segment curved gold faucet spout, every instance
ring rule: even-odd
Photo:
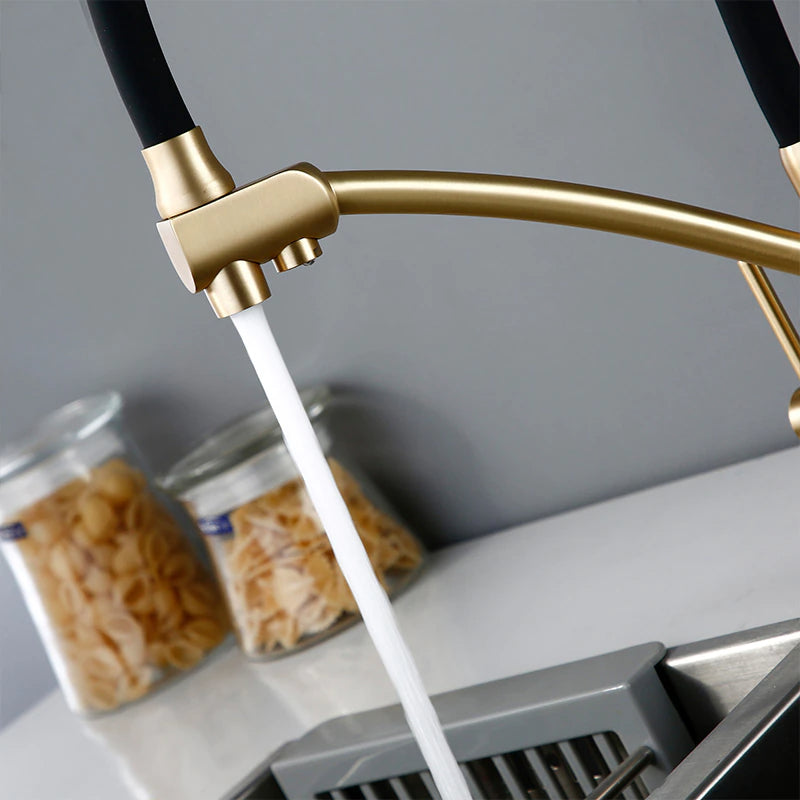
[[[692,206],[631,193],[563,182],[482,174],[411,171],[352,171],[323,173],[337,198],[340,214],[436,214],[502,218],[551,223],[600,230],[663,242],[757,264],[792,274],[800,274],[800,234],[760,223]]]
[[[322,253],[318,241],[336,231],[341,214],[435,214],[516,219],[588,228],[664,242],[800,275],[800,234],[718,212],[636,194],[576,184],[519,177],[447,172],[393,171],[322,172],[310,164],[300,164],[237,189],[211,153],[198,127],[194,130],[143,151],[154,181],[164,221],[157,223],[160,235],[182,281],[190,291],[207,290],[217,315],[226,316],[265,299],[270,294],[258,265],[274,260],[280,272],[312,261]]]

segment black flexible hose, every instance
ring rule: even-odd
[[[118,90],[141,140],[142,148],[146,148],[191,130],[195,125],[184,103],[159,44],[144,0],[88,0],[89,11],[105,56]]]
[[[192,129],[194,124],[176,85],[159,44],[144,0],[88,0],[89,11],[112,75],[144,148],[154,145]],[[800,142],[800,66],[772,0],[716,0],[718,8],[756,99],[780,146],[784,147]]]
[[[716,0],[719,11],[757,101],[780,146],[787,147],[800,141],[800,66],[774,4],[771,0]]]

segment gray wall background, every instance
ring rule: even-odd
[[[442,545],[795,444],[785,413],[795,379],[733,263],[714,257],[598,233],[519,223],[412,217],[345,218],[316,267],[272,278],[268,314],[299,385],[330,381],[356,397],[342,422],[359,457],[432,546]],[[152,2],[152,17],[187,103],[221,160],[241,182],[306,159],[325,169],[398,168],[470,170],[553,178],[638,191],[795,228],[798,201],[782,171],[773,139],[753,100],[712,2],[381,3],[377,2]],[[2,191],[0,285],[0,441],[10,441],[44,413],[76,397],[113,387],[124,392],[131,428],[155,469],[164,468],[203,433],[263,401],[232,325],[215,320],[204,299],[189,297],[171,270],[156,234],[152,191],[135,136],[77,1],[2,3]],[[6,723],[53,686],[53,678],[9,571],[0,559],[0,724]],[[798,283],[779,275],[775,280],[791,312],[800,310]],[[794,42],[798,37],[798,3],[779,4]]]

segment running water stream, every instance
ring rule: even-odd
[[[443,800],[469,800],[470,796],[465,780],[447,743],[434,708],[425,690],[416,665],[400,631],[389,600],[376,577],[345,503],[340,494],[263,310],[260,304],[231,316],[281,428],[287,448],[304,480],[310,497],[328,536],[337,561],[358,605],[365,625],[400,699],[406,718]]]

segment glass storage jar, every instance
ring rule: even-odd
[[[195,519],[211,553],[241,647],[248,657],[261,659],[277,657],[315,643],[359,620],[356,604],[333,555],[332,549],[296,468],[286,448],[272,410],[268,406],[239,419],[211,435],[160,479],[161,486],[182,502]],[[422,565],[424,554],[420,542],[399,523],[385,501],[364,476],[339,462],[327,418],[332,396],[326,386],[302,392],[303,402],[378,577],[391,596],[407,585]]]
[[[224,603],[211,573],[202,564],[183,531],[155,494],[121,421],[121,397],[114,392],[80,399],[51,414],[23,439],[0,452],[0,538],[3,550],[19,585],[70,708],[83,713],[107,711],[144,696],[167,679],[194,666],[225,637],[229,629]]]

